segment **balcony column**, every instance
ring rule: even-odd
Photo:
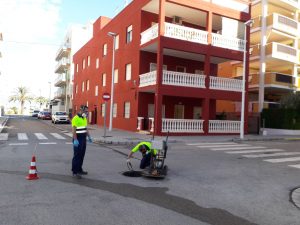
[[[159,135],[161,134],[162,126],[162,99],[161,88],[162,84],[163,68],[163,44],[161,38],[164,33],[165,15],[165,0],[160,0],[159,3],[159,32],[158,30],[159,36],[158,40],[157,55],[157,80],[155,94],[155,103],[154,124],[154,135]]]
[[[298,66],[299,65],[295,64],[294,63],[293,70],[294,85],[296,88],[295,87],[294,92],[296,92],[298,87]],[[299,42],[298,38],[295,38],[293,45],[294,48],[299,52],[298,47]],[[298,11],[296,11],[294,16],[294,20],[299,21],[299,16]],[[298,61],[299,59],[299,54],[298,52],[297,58],[298,56]],[[298,26],[299,27],[299,24],[298,22]],[[300,29],[298,28],[298,30]]]
[[[210,100],[208,95],[207,95],[203,97],[205,98],[204,99],[202,107],[204,124],[203,125],[204,134],[208,134],[209,128],[209,124],[210,106]],[[205,85],[207,93],[209,93],[209,88],[210,70],[210,54],[208,54],[205,56],[204,73],[205,75],[206,73]]]
[[[208,33],[208,44],[209,46],[212,42],[212,21],[213,15],[211,11],[210,10],[207,14],[206,26],[206,30]]]
[[[262,22],[261,29],[261,38],[260,47],[261,45],[260,54],[260,63],[259,82],[259,100],[258,98],[259,106],[259,111],[260,113],[263,109],[264,103],[264,87],[266,67],[265,56],[267,40],[266,29],[267,31],[267,26],[268,6],[268,0],[262,0],[261,3],[262,16],[261,18]]]

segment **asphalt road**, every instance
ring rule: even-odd
[[[124,153],[128,151],[130,147],[118,146],[89,144],[84,164],[84,169],[89,171],[89,175],[79,181],[71,177],[71,167],[72,151],[71,138],[66,135],[56,128],[34,118],[11,118],[0,139],[0,224],[8,225],[13,224],[41,224],[45,225],[62,224],[66,225],[83,224],[131,224],[135,225],[158,224],[174,225],[178,224],[219,225],[246,225],[250,224],[273,225],[300,225],[300,212],[289,200],[290,191],[294,188],[300,186],[300,169],[289,167],[290,163],[273,163],[265,161],[265,158],[247,158],[243,155],[251,153],[231,154],[224,150],[211,150],[215,147],[194,145],[183,143],[171,144],[166,161],[170,169],[167,178],[163,180],[151,180],[144,178],[127,178],[120,173],[126,169]],[[299,148],[299,142],[250,142],[248,146],[284,150],[288,152],[296,152]],[[31,157],[36,154],[39,180],[28,181],[24,178],[28,173]],[[133,160],[134,167],[138,167],[138,160]],[[226,149],[225,143],[221,148]]]

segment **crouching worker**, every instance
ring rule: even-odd
[[[135,146],[129,153],[127,159],[127,163],[130,163],[130,159],[133,155],[134,153],[139,151],[140,152],[142,153],[142,158],[140,164],[140,169],[144,169],[149,166],[150,166],[152,157],[154,157],[157,155],[157,151],[156,149],[152,149],[152,145],[151,142],[141,142]]]

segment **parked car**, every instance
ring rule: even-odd
[[[40,111],[38,110],[34,110],[32,113],[32,117],[38,117],[38,115]]]
[[[51,114],[52,113],[45,111],[43,111],[38,114],[38,118],[44,120],[51,120],[52,119]]]
[[[66,112],[55,112],[52,116],[52,123],[56,124],[57,123],[70,123],[70,120]]]

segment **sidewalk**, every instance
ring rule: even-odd
[[[170,143],[181,143],[214,142],[228,142],[233,141],[237,142],[248,141],[262,141],[285,140],[300,140],[300,136],[298,135],[290,136],[292,135],[269,135],[265,136],[261,135],[254,135],[250,134],[245,136],[243,140],[241,140],[239,135],[225,135],[203,136],[169,136],[168,141]],[[114,129],[111,131],[106,130],[106,137],[104,137],[104,128],[96,125],[89,125],[89,131],[95,142],[102,143],[112,144],[133,145],[138,143],[141,141],[151,141],[153,137],[152,135],[135,132],[131,132],[117,129]],[[51,124],[56,127],[64,132],[71,132],[71,125],[55,124],[57,125]],[[154,140],[158,141],[165,140],[167,136],[155,136]],[[50,125],[51,121],[47,121]]]
[[[7,121],[8,117],[2,116],[0,116],[0,132],[1,134],[2,130],[4,127]]]

